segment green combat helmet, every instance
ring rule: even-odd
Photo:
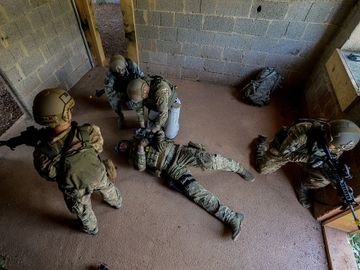
[[[360,139],[360,129],[356,124],[351,121],[344,119],[340,119],[338,120],[334,120],[329,122],[330,126],[330,131],[332,139],[330,143],[334,145],[337,149],[341,150],[348,151],[352,149],[356,146]]]
[[[127,87],[127,93],[129,98],[135,102],[139,102],[143,100],[144,98],[143,94],[144,85],[148,84],[146,82],[146,81],[139,78],[131,81],[130,82]]]
[[[34,119],[38,124],[52,128],[66,123],[70,121],[70,110],[74,107],[75,103],[74,99],[68,94],[68,92],[60,88],[49,88],[51,89],[46,89],[38,93],[35,98],[33,104],[33,115]]]
[[[110,70],[115,73],[124,74],[126,70],[126,59],[121,55],[115,55],[111,57],[110,62]]]

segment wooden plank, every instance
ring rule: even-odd
[[[135,62],[139,64],[139,59],[137,43],[135,25],[134,8],[133,4],[133,0],[121,0],[120,3],[121,9],[123,16],[123,20],[124,26],[125,36],[128,40],[128,44],[127,51],[128,52],[127,56]]]
[[[351,210],[348,210],[344,212],[323,222],[323,225],[329,227],[337,229],[346,232],[354,232],[358,231],[358,229],[355,223]],[[359,218],[360,212],[360,206],[356,206],[358,207],[355,207],[355,212]]]
[[[344,58],[344,57],[339,49],[336,49],[332,55],[326,63],[326,68],[332,84],[334,89],[335,94],[339,103],[341,110],[344,111],[348,110],[351,106],[353,104],[359,99],[358,90],[358,86],[353,78]]]
[[[76,5],[82,24],[82,28],[84,32],[86,39],[88,43],[96,65],[103,66],[105,65],[105,56],[101,40],[101,38],[96,26],[96,22],[93,10],[92,1],[90,0],[75,0]]]
[[[333,270],[358,270],[357,267],[356,262],[351,246],[348,241],[347,237],[347,233],[342,231],[324,226],[323,231],[325,242],[326,251],[328,256],[329,268]]]

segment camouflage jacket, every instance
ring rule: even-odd
[[[272,153],[276,155],[280,155],[294,162],[307,163],[314,163],[318,162],[318,164],[312,164],[315,166],[325,165],[321,161],[326,155],[324,151],[312,137],[312,132],[315,125],[320,123],[311,122],[303,121],[305,122],[300,122],[288,127],[284,127],[276,134],[275,138],[271,144],[271,148],[269,149]],[[337,159],[344,152],[337,150],[331,150],[332,155]],[[322,134],[324,138],[328,136],[327,134]]]
[[[149,80],[150,87],[149,96],[141,102],[136,103],[135,108],[138,116],[139,122],[144,122],[144,106],[151,110],[158,112],[159,114],[155,122],[155,126],[159,129],[165,126],[168,118],[168,114],[171,107],[174,106],[177,95],[175,87],[172,87],[167,81],[163,80],[156,80],[155,82],[153,78]]]
[[[61,190],[85,189],[91,184],[98,180],[105,173],[105,168],[98,155],[103,149],[103,139],[98,126],[88,124],[77,127],[74,137],[65,154],[63,166],[61,166],[61,162],[62,156],[61,152],[66,139],[69,134],[71,128],[69,128],[58,135],[42,142],[36,147],[33,154],[34,160],[34,165],[40,176],[50,181],[57,181],[58,185]]]
[[[107,72],[104,81],[104,89],[108,99],[112,99],[121,100],[127,99],[126,89],[129,82],[132,80],[139,78],[144,78],[144,74],[142,70],[138,66],[137,64],[130,60],[131,59],[126,58],[126,64],[127,68],[125,76],[120,76],[110,71]],[[113,108],[114,112],[118,108]]]

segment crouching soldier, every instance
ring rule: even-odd
[[[179,130],[179,121],[181,101],[177,97],[176,87],[166,80],[159,76],[153,76],[145,79],[137,79],[130,82],[127,88],[127,92],[130,99],[136,104],[135,107],[140,125],[143,129],[145,127],[144,110],[144,106],[149,109],[147,128],[150,128],[154,133],[164,128],[166,137],[173,140],[177,135]]]
[[[309,191],[313,189],[318,189],[326,186],[331,183],[336,186],[335,179],[332,179],[333,172],[326,161],[328,159],[326,151],[330,154],[332,159],[337,160],[344,151],[348,151],[354,148],[360,140],[360,129],[356,124],[351,121],[343,119],[329,121],[313,119],[303,119],[288,127],[283,127],[276,133],[275,137],[269,145],[265,137],[260,135],[257,139],[256,166],[257,171],[262,174],[268,174],[274,172],[289,162],[294,162],[303,167],[301,181],[295,188],[298,200],[303,207],[307,208],[311,207],[311,203]]]
[[[188,167],[200,167],[203,169],[228,171],[237,173],[247,181],[251,182],[255,180],[252,174],[236,161],[222,156],[218,154],[209,154],[202,148],[189,143],[187,146],[175,144],[173,141],[165,140],[165,136],[163,131],[158,131],[150,142],[146,139],[127,141],[121,141],[116,148],[119,153],[127,153],[130,162],[136,169],[143,171],[146,169],[157,176],[163,176],[169,185],[182,193],[198,205],[230,227],[232,231],[232,239],[236,240],[241,230],[241,225],[244,218],[243,214],[236,212],[224,204],[212,193],[204,188],[198,181],[194,179]]]
[[[59,188],[62,192],[67,206],[70,211],[76,215],[81,222],[83,231],[89,234],[96,234],[98,231],[97,219],[92,209],[90,196],[95,190],[102,194],[104,201],[114,208],[120,208],[122,203],[122,198],[120,192],[109,179],[109,177],[115,177],[116,170],[111,162],[105,162],[111,170],[107,171],[103,161],[99,158],[98,154],[103,151],[103,139],[98,126],[87,124],[78,127],[76,122],[71,122],[72,116],[72,109],[75,103],[73,99],[65,90],[57,88],[42,90],[35,98],[33,104],[33,114],[35,121],[39,124],[47,127],[47,135],[35,145],[34,158],[34,165],[39,174],[47,180],[57,182]]]
[[[115,55],[111,57],[109,71],[108,71],[104,80],[104,87],[105,93],[110,104],[114,112],[118,114],[118,127],[122,128],[124,124],[124,116],[122,110],[122,106],[125,102],[130,109],[134,109],[134,104],[130,100],[127,95],[126,89],[130,81],[139,78],[143,78],[144,74],[142,70],[138,67],[136,63],[131,60],[120,55]]]

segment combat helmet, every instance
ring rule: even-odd
[[[337,120],[333,120],[329,122],[330,128],[331,140],[331,144],[333,144],[337,149],[347,151],[352,149],[356,146],[360,139],[360,128],[353,122],[349,120],[344,119],[341,119]]]
[[[37,94],[34,100],[33,105],[33,115],[34,119],[38,124],[52,128],[66,123],[70,121],[70,110],[74,107],[75,103],[74,99],[68,94],[68,92],[60,88],[50,88],[42,91]]]
[[[126,69],[126,59],[121,55],[113,55],[110,60],[110,70],[115,73],[119,73],[121,74],[125,73]]]
[[[147,83],[145,80],[139,78],[131,81],[130,82],[127,87],[127,93],[129,98],[135,102],[139,102],[143,100],[144,98],[143,94],[144,95],[143,91],[144,87]]]

